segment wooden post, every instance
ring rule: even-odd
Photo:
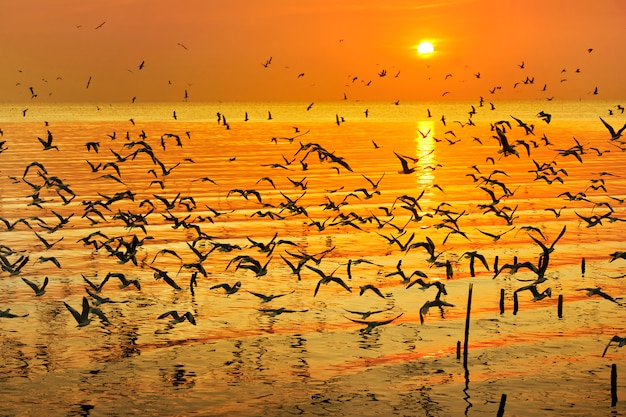
[[[559,294],[558,299],[558,308],[557,306],[558,317],[560,320],[563,316],[563,295],[561,294]]]
[[[469,333],[470,321],[470,317],[471,305],[472,297],[473,283],[469,284],[468,298],[466,315],[465,332],[464,336],[463,357],[463,364],[465,369],[467,370],[468,348]]]
[[[456,350],[456,359],[459,360],[460,360],[461,354],[461,340],[457,341]]]
[[[581,264],[581,274],[584,278],[586,266],[585,263],[585,259],[586,258],[582,257]]]
[[[499,304],[500,310],[500,314],[504,314],[504,303],[505,291],[503,287],[500,291],[500,300]]]
[[[506,394],[502,394],[499,407],[497,414],[497,417],[503,417],[506,400],[507,397]]]
[[[517,292],[514,292],[514,301],[513,314],[515,315],[517,314],[519,305],[518,304],[518,297]]]
[[[617,371],[616,364],[612,364],[611,371],[611,406],[614,407],[616,406],[618,400],[617,395]]]

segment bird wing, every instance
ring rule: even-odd
[[[178,319],[179,317],[177,312],[172,310],[164,313],[159,316],[158,315],[158,319],[162,319],[170,315],[175,319]]]
[[[76,310],[68,304],[65,301],[64,304],[67,309],[68,309],[73,316],[77,323],[80,323],[81,321],[81,314]]]
[[[33,289],[36,293],[39,291],[39,286],[38,288],[37,284],[36,284],[29,280],[25,278],[22,278],[23,281]]]
[[[190,312],[186,312],[184,315],[184,316],[191,324],[196,325],[196,322],[194,317]]]

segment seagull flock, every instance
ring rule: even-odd
[[[184,110],[172,110],[170,122],[151,125],[131,116],[125,134],[116,131],[67,140],[68,132],[54,122],[42,124],[40,136],[21,137],[16,123],[1,130],[2,186],[21,205],[17,215],[1,218],[0,279],[17,279],[32,290],[37,302],[59,292],[51,289],[61,284],[38,271],[63,270],[76,285],[70,295],[59,299],[79,328],[93,325],[95,318],[105,329],[117,326],[107,306],[130,301],[113,299],[103,294],[126,291],[147,292],[159,286],[193,299],[201,293],[230,298],[249,296],[259,299],[258,313],[273,317],[288,313],[307,313],[308,308],[267,307],[296,296],[316,299],[340,294],[365,300],[375,297],[389,303],[385,307],[362,310],[345,309],[345,322],[359,324],[362,332],[373,332],[377,327],[410,320],[410,315],[394,307],[392,290],[417,288],[430,297],[415,309],[422,324],[435,307],[441,315],[457,306],[446,300],[446,284],[461,275],[470,278],[479,274],[499,279],[524,275],[514,293],[530,292],[535,303],[553,296],[551,267],[558,259],[558,243],[576,227],[587,229],[623,221],[625,194],[611,192],[611,180],[621,175],[610,167],[593,169],[594,177],[581,184],[580,177],[565,191],[574,170],[591,162],[601,168],[603,158],[626,151],[625,129],[603,114],[594,120],[606,133],[602,140],[548,137],[542,128],[558,122],[560,115],[540,109],[531,117],[513,115],[486,123],[474,119],[477,113],[487,117],[496,106],[481,99],[468,107],[466,119],[452,121],[450,115],[435,119],[428,108],[421,117],[433,127],[410,140],[427,141],[432,146],[417,155],[378,138],[368,141],[362,160],[335,143],[352,120],[338,112],[326,124],[337,131],[329,141],[313,128],[294,127],[289,134],[251,138],[248,153],[261,152],[263,164],[251,164],[246,154],[224,156],[254,120],[250,111],[236,115],[216,112],[217,123],[210,123],[214,137],[198,137],[194,125],[186,125]],[[474,190],[471,203],[464,205],[448,194],[445,186],[433,183],[420,187],[415,179],[435,176],[447,168],[435,155],[462,149],[464,143],[487,157],[455,176]],[[206,314],[201,310],[183,310],[171,306],[153,318],[158,323],[197,326]],[[540,187],[556,190],[550,197],[556,206],[522,210],[522,190]],[[499,247],[520,233],[532,255],[505,259],[484,248]],[[258,291],[259,282],[289,279],[300,284],[296,289],[275,294]],[[97,270],[74,268],[67,251],[96,260]],[[583,287],[578,290],[623,307],[619,297],[610,296],[598,287]],[[359,255],[359,249],[341,246],[343,235],[352,235],[351,245],[367,245],[366,253],[378,253],[371,260]],[[368,159],[384,160],[385,171],[372,173],[362,168]],[[29,320],[27,313],[12,313],[11,305],[4,305],[0,317]],[[412,179],[412,192],[391,195],[397,184]],[[626,252],[605,253],[607,263],[626,261]],[[259,123],[281,123],[279,112],[269,112]],[[567,227],[549,225],[565,213],[571,220]],[[315,251],[315,236],[327,237],[329,243]],[[63,165],[67,155],[81,163],[70,170]],[[365,120],[376,119],[372,106],[363,110]],[[21,151],[25,141],[30,141],[29,162]],[[422,265],[418,268],[402,266],[405,259]],[[302,107],[304,113],[317,111],[313,103]],[[262,66],[269,69],[273,65],[271,56]],[[439,164],[424,165],[431,159]]]

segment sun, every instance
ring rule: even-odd
[[[428,55],[433,53],[434,49],[433,44],[427,41],[423,41],[417,46],[417,50],[418,54],[423,55]]]

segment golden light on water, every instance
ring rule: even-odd
[[[432,185],[437,162],[435,158],[435,143],[434,141],[435,125],[434,121],[427,121],[421,120],[417,122],[416,143],[416,157],[419,158],[418,164],[420,168],[419,171],[420,173],[417,177],[417,186],[426,187]]]

